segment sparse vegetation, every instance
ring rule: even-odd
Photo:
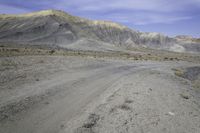
[[[130,100],[124,100],[126,101],[122,104],[117,106],[114,106],[114,107],[110,109],[110,113],[113,113],[115,110],[120,109],[126,111],[132,110],[130,106],[128,104],[132,103],[134,101]]]
[[[90,114],[88,118],[88,122],[87,123],[83,123],[85,124],[81,127],[86,128],[90,128],[94,127],[97,123],[97,122],[100,118],[99,115],[94,114]]]
[[[49,52],[51,55],[55,53],[57,51],[53,50],[50,50]]]
[[[45,63],[45,61],[44,60],[40,60],[39,63]]]
[[[200,87],[200,68],[198,67],[190,67],[188,68],[183,69],[179,68],[171,69],[174,71],[175,75],[179,76],[180,77],[184,78],[190,81],[191,81],[193,87],[197,89],[199,89]]]
[[[40,81],[37,77],[36,80],[36,81]]]
[[[0,63],[0,66],[5,67],[17,67],[17,63],[13,62],[15,61],[8,59],[4,59],[6,60],[2,60]]]
[[[180,96],[185,99],[189,99],[189,98],[188,94],[184,93],[181,93]]]
[[[151,53],[144,54],[146,53],[131,53],[115,51],[108,51],[110,52],[102,51],[95,51],[79,50],[59,49],[55,49],[43,48],[27,47],[25,48],[21,47],[17,48],[13,47],[0,47],[0,57],[16,56],[31,55],[52,55],[73,56],[89,57],[100,58],[117,58],[121,59],[138,60],[144,60],[163,61],[177,61],[181,60],[195,62],[200,62],[200,58],[197,56],[183,56],[182,54],[178,53],[174,53],[170,52],[166,53],[156,53],[159,51],[154,51],[150,54]]]
[[[193,81],[193,87],[199,90],[197,91],[200,91],[200,79]]]
[[[129,99],[125,99],[125,103],[129,104],[134,102],[132,101],[134,100]]]
[[[76,133],[84,133],[82,132],[86,133],[85,132],[91,133],[95,132],[93,130],[93,128],[97,123],[100,118],[100,116],[96,114],[90,114],[86,123],[83,124],[83,126],[78,128],[75,132]]]
[[[176,68],[172,69],[174,72],[176,76],[183,77],[184,73],[184,70],[180,68]]]
[[[131,110],[131,107],[130,107],[125,103],[117,107],[123,110],[127,110],[125,111]]]

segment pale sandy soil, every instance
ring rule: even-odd
[[[0,58],[0,133],[92,133],[182,133],[200,133],[200,94],[197,90],[193,89],[189,81],[180,77],[175,76],[172,68],[180,67],[199,66],[198,64],[183,62],[164,62],[142,61],[115,60],[111,59],[101,59],[74,57],[53,56],[24,56],[19,57]]]

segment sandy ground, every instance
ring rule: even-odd
[[[182,62],[164,62],[119,60],[73,57],[51,56],[30,56],[24,57],[18,57],[0,58],[0,133],[92,133],[182,133],[200,133],[200,93],[192,88],[188,80],[175,76],[171,68],[194,66],[200,66],[197,64]]]

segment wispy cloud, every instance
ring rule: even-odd
[[[188,20],[194,18],[191,16],[182,16],[170,15],[166,14],[164,15],[153,13],[138,13],[136,14],[128,15],[123,17],[119,17],[119,13],[118,15],[112,15],[114,16],[109,19],[113,19],[118,22],[122,23],[126,23],[130,25],[130,24],[141,25],[153,24],[160,23],[167,24],[171,24],[175,22],[184,20]]]
[[[74,11],[76,14],[92,18],[93,19],[103,19],[115,21],[122,23],[131,23],[137,25],[144,25],[156,23],[171,24],[178,21],[189,20],[195,15],[187,13],[194,8],[196,8],[200,7],[200,0],[175,0],[177,1],[171,0],[117,0],[100,0],[102,1],[96,0],[73,0],[72,2],[61,0],[63,1],[54,5],[55,7],[59,7],[61,9],[66,9],[66,7],[73,7],[75,11]]]
[[[18,8],[20,7],[6,5],[0,5],[0,10],[1,8],[0,13],[3,14],[14,14],[14,12],[21,13],[25,13],[30,11],[30,10],[22,8],[23,7]]]
[[[84,11],[101,11],[117,9],[122,9],[130,10],[128,9],[135,10],[139,10],[156,11],[169,12],[174,11],[178,11],[185,10],[191,6],[200,6],[200,0],[159,0],[108,0],[100,0],[102,1],[96,0],[84,0],[86,1],[78,0],[73,0],[73,2],[69,2],[69,1],[64,4],[69,5],[81,5],[77,7],[79,8],[77,9]],[[58,4],[59,6],[59,3]],[[62,4],[63,6],[63,3]]]

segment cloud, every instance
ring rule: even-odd
[[[166,24],[172,24],[172,23],[180,21],[193,19],[193,16],[184,16],[168,14],[157,13],[147,12],[149,13],[144,12],[140,12],[136,11],[133,13],[129,11],[125,11],[127,12],[121,13],[120,12],[116,13],[103,14],[97,19],[109,20],[120,23],[128,25],[140,25],[157,24],[161,24],[159,23]],[[94,15],[90,16],[91,18],[95,18],[95,14],[92,14]]]
[[[159,12],[167,12],[180,11],[185,10],[191,8],[191,6],[196,7],[200,7],[200,0],[108,0],[58,0],[43,0],[39,1],[31,0],[26,1],[22,0],[11,0],[13,1],[5,0],[0,0],[0,4],[3,5],[7,4],[7,5],[11,6],[15,6],[25,8],[30,8],[37,9],[35,8],[42,9],[46,8],[63,9],[69,9],[73,7],[74,9],[74,6],[76,10],[83,11],[100,11],[102,12],[112,10],[141,10]]]
[[[100,11],[111,10],[115,9],[116,10],[120,9],[123,10],[123,9],[130,10],[139,10],[154,11],[165,12],[180,11],[185,10],[189,8],[192,6],[200,5],[200,1],[198,0],[175,0],[177,1],[171,0],[108,0],[100,0],[102,1],[96,0],[87,0],[83,1],[79,0],[73,0],[73,2],[67,2],[71,4],[67,4],[66,2],[66,5],[81,5],[76,9],[83,11]]]
[[[3,14],[15,14],[22,13],[26,13],[31,10],[26,9],[19,7],[21,8],[14,6],[4,5],[0,5],[0,10],[1,8],[0,13]]]
[[[193,18],[194,14],[190,14],[190,10],[200,7],[200,0],[155,0],[105,0],[42,0],[39,2],[32,0],[25,1],[21,0],[14,0],[10,1],[6,0],[0,0],[0,13],[21,13],[47,9],[55,9],[64,10],[79,16],[87,17],[93,19],[98,19],[109,20],[119,22],[125,24],[145,25],[152,24],[156,23],[169,24],[179,21],[188,20]]]
[[[166,18],[162,16],[157,16],[155,17],[151,17],[143,19],[138,19],[131,21],[134,23],[132,24],[139,25],[156,24],[160,24],[158,23],[167,24],[171,24],[178,21],[187,20],[192,19],[192,17],[190,16],[176,17],[170,17]]]
[[[61,0],[64,2],[59,3],[59,2],[54,6],[63,9],[70,10],[71,6],[74,10],[71,11],[80,16],[88,17],[94,19],[98,19],[109,20],[125,24],[144,25],[160,23],[161,24],[171,24],[175,22],[192,19],[195,15],[189,12],[198,7],[200,4],[200,0],[175,0],[177,1],[171,0],[108,0],[100,0],[102,1],[96,0],[79,0],[67,1]]]

